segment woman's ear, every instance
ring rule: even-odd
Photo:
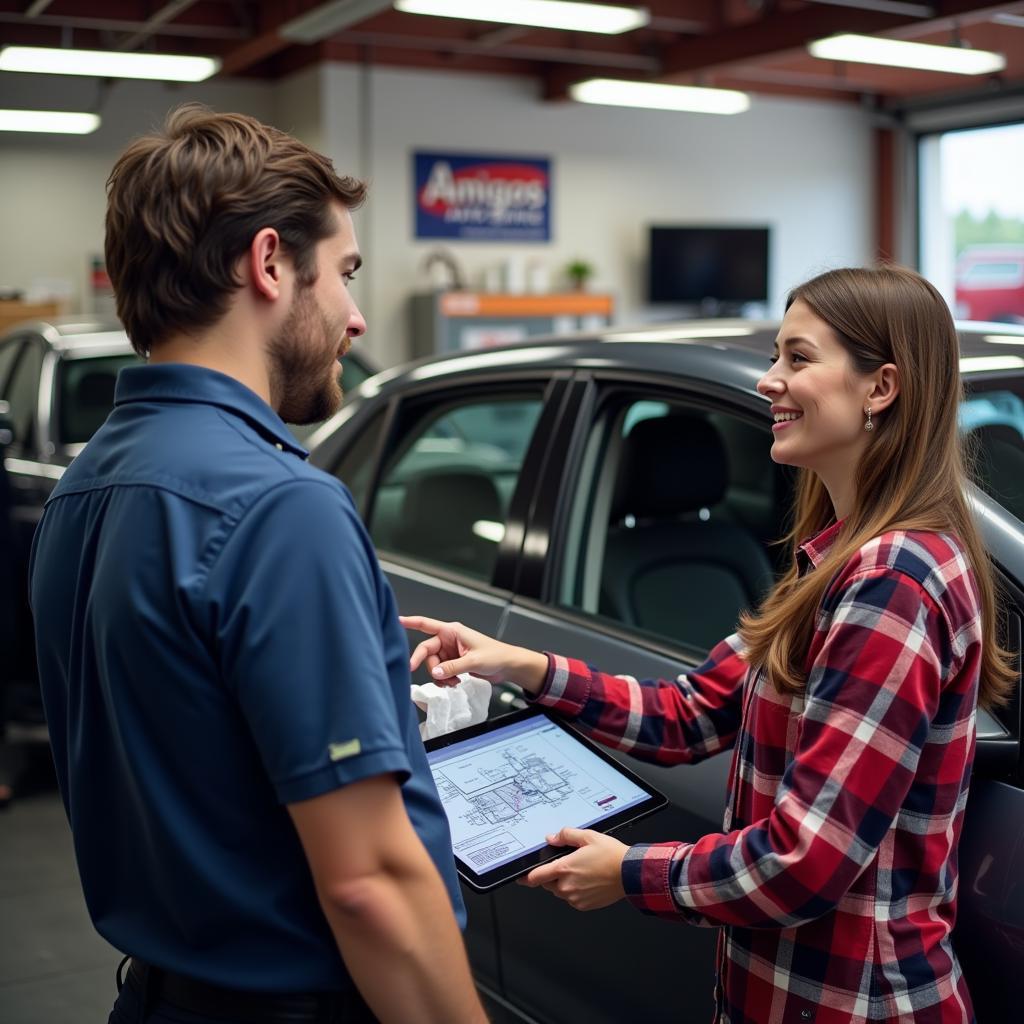
[[[899,371],[894,364],[888,363],[879,368],[872,376],[873,380],[871,388],[866,397],[866,405],[870,406],[873,412],[879,412],[888,408],[900,393]]]

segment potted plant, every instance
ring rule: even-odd
[[[593,276],[594,268],[592,264],[582,259],[575,259],[566,266],[565,272],[575,290],[580,291],[584,290],[588,279]]]

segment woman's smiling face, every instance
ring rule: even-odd
[[[861,455],[870,439],[870,433],[864,430],[873,378],[856,372],[848,352],[840,342],[834,330],[800,299],[791,305],[784,318],[776,342],[776,354],[772,367],[758,382],[758,391],[770,399],[774,418],[771,458],[776,462],[815,470],[826,481],[837,474],[851,481]]]

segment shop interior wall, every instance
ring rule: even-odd
[[[221,110],[240,110],[270,120],[276,115],[277,91],[263,82],[218,82],[190,85],[120,81],[103,92],[94,80],[54,76],[5,73],[0,76],[0,107],[65,110],[91,110],[99,104],[103,123],[95,133],[85,136],[67,136],[0,133],[0,286],[26,290],[49,281],[71,287],[71,312],[90,311],[89,272],[92,255],[102,255],[106,178],[118,153],[136,136],[160,124],[169,108],[194,99]]]
[[[403,357],[408,345],[408,295],[427,286],[423,260],[440,244],[455,255],[471,284],[479,282],[486,270],[509,259],[542,264],[555,287],[568,260],[584,258],[597,268],[591,289],[615,294],[619,323],[671,317],[671,310],[647,308],[643,302],[647,229],[651,223],[769,224],[772,230],[769,315],[781,315],[786,289],[826,267],[868,262],[873,254],[873,202],[872,121],[855,105],[755,97],[749,112],[732,118],[540,102],[535,82],[519,78],[359,68],[344,64],[323,67],[338,139],[359,138],[362,144],[349,160],[342,149],[330,152],[337,164],[369,177],[371,196],[357,223],[367,263],[354,287],[371,326],[367,343],[386,364]],[[550,157],[553,169],[552,241],[548,244],[448,242],[413,239],[412,153],[417,150]]]
[[[369,178],[372,196],[355,220],[366,264],[353,288],[371,326],[366,345],[382,366],[399,362],[408,352],[408,296],[427,285],[422,263],[438,243],[413,239],[412,152],[419,150],[550,157],[553,170],[552,242],[545,244],[445,243],[474,285],[488,269],[511,260],[542,265],[554,288],[567,261],[583,257],[597,268],[591,288],[613,292],[621,324],[664,317],[672,312],[644,307],[646,228],[652,223],[769,224],[773,229],[769,314],[780,314],[786,289],[819,269],[870,260],[873,248],[871,121],[857,106],[756,97],[749,112],[732,118],[542,103],[535,82],[519,78],[417,72],[327,63],[280,82],[215,82],[191,86],[119,82],[102,99],[103,127],[91,137],[10,136],[0,139],[0,285],[26,288],[39,279],[70,280],[78,307],[88,307],[88,258],[102,252],[104,180],[119,150],[131,137],[160,122],[167,108],[191,98],[220,109],[245,111],[293,132],[332,157],[340,170]],[[0,105],[86,109],[100,97],[94,82],[8,74],[0,76]]]

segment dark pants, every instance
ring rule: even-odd
[[[118,994],[107,1024],[377,1024],[376,1019],[357,992],[321,995],[234,992],[148,968],[141,968],[136,960],[122,975],[127,959],[118,970]]]

